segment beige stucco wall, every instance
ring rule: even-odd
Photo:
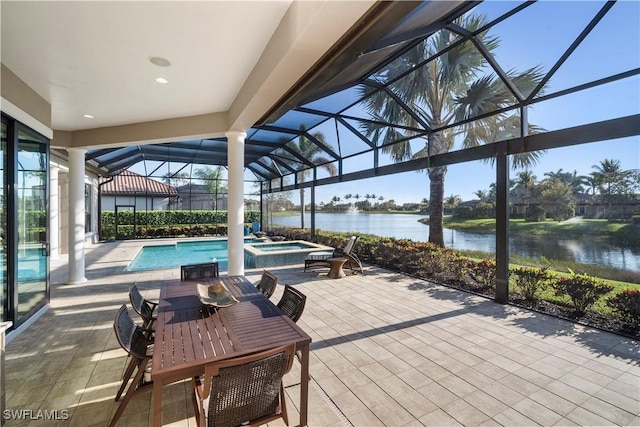
[[[50,138],[51,136],[51,105],[24,82],[8,68],[3,64],[1,64],[0,71],[0,93],[2,100],[0,107],[5,113],[33,128],[39,132]],[[46,129],[50,130],[45,134],[45,133]]]

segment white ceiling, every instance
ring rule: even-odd
[[[49,2],[1,1],[1,62],[52,105],[52,129],[70,131],[228,111],[292,2],[286,1],[207,1],[185,2],[148,1],[132,2],[99,2],[87,1]],[[148,61],[152,57],[164,57],[172,63],[170,67],[159,67]],[[163,85],[155,82],[154,77],[165,77],[170,83]],[[94,115],[94,119],[83,118],[84,113]]]

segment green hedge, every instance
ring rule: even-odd
[[[189,211],[179,210],[173,211],[160,210],[156,211],[144,211],[136,212],[136,233],[135,238],[191,236],[227,235],[227,211],[211,211],[207,210]],[[123,211],[118,214],[118,226],[119,236],[115,236],[115,211],[103,211],[101,215],[101,232],[100,239],[104,240],[129,238],[133,238],[134,224],[134,218],[133,211]],[[260,212],[254,210],[245,212],[245,225],[260,221]]]
[[[24,225],[28,228],[46,228],[48,224],[47,223],[47,216],[46,211],[28,211],[24,214],[24,218],[21,209],[18,213],[20,219],[24,221]]]

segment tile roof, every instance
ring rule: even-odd
[[[169,196],[177,196],[177,192],[175,188],[161,182],[140,175],[130,171],[124,171],[119,174],[114,176],[110,182],[108,178],[101,179],[101,191],[103,195],[146,195]]]

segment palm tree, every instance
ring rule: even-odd
[[[602,183],[602,179],[601,178],[596,172],[592,172],[592,173],[585,177],[584,181],[585,185],[587,185],[591,191],[591,195],[594,196],[596,195],[596,192]]]
[[[384,71],[385,79],[389,82],[388,89],[414,112],[412,116],[383,91],[363,88],[364,95],[372,95],[364,99],[364,106],[374,120],[362,126],[366,134],[398,163],[413,158],[422,158],[449,152],[454,146],[454,138],[457,132],[465,135],[462,141],[464,148],[520,136],[520,117],[516,110],[496,114],[477,121],[472,121],[456,128],[445,127],[457,122],[493,112],[514,104],[514,97],[502,80],[493,75],[477,78],[488,62],[470,40],[453,45],[451,32],[440,31],[406,52],[401,61],[394,61]],[[429,226],[429,241],[444,247],[443,228],[444,181],[447,170],[446,166],[427,168],[430,183]],[[522,94],[529,95],[542,79],[541,67],[534,67],[521,73],[511,70],[506,72],[507,77]],[[429,129],[436,130],[427,134],[424,147],[413,154],[410,142],[416,132],[382,125],[381,122],[403,125],[412,129],[420,128],[420,121]],[[484,15],[466,15],[457,19],[454,23],[472,33],[489,23]],[[499,45],[499,39],[482,31],[475,36],[476,42],[483,45],[487,52],[493,52]],[[512,157],[514,168],[527,166],[536,162],[541,152],[516,154]],[[536,133],[540,129],[528,124],[529,134]],[[421,68],[414,66],[425,63]]]
[[[488,192],[485,190],[478,190],[473,193],[480,201],[487,201],[488,199]]]
[[[566,184],[570,186],[572,190],[572,194],[582,194],[584,191],[584,186],[586,177],[577,174],[577,170],[574,170],[573,173],[569,172],[563,172],[563,168],[559,168],[556,172],[546,172],[544,175],[551,179],[555,179]]]
[[[593,165],[592,168],[595,169],[594,176],[598,178],[600,182],[600,193],[608,202],[608,207],[609,215],[611,212],[613,196],[612,191],[612,186],[619,181],[623,174],[620,161],[612,159],[604,159],[597,165]]]
[[[165,184],[176,187],[186,183],[189,181],[189,174],[185,172],[181,172],[177,173],[168,172],[162,176],[162,180]]]
[[[545,172],[544,175],[550,179],[556,179],[562,182],[563,181],[564,171],[563,173],[563,168],[561,168],[556,171]]]
[[[462,200],[460,196],[456,195],[449,195],[444,202],[446,208],[450,209],[454,209],[456,207],[460,204]]]
[[[322,167],[332,176],[337,175],[337,169],[330,159],[324,156],[322,147],[306,136],[306,126],[300,125],[300,134],[297,140],[287,145],[299,155],[314,164]],[[304,188],[300,188],[300,195],[301,217],[301,228],[304,228],[305,200],[305,193]],[[305,169],[300,169],[297,173],[298,182],[304,183],[313,169],[307,168]],[[327,145],[323,132],[315,132],[310,136],[323,145]]]
[[[531,171],[527,169],[518,173],[517,176],[518,176],[517,183],[523,186],[524,190],[524,198],[525,208],[524,210],[525,216],[528,209],[529,203],[529,189],[535,185],[537,177]]]

